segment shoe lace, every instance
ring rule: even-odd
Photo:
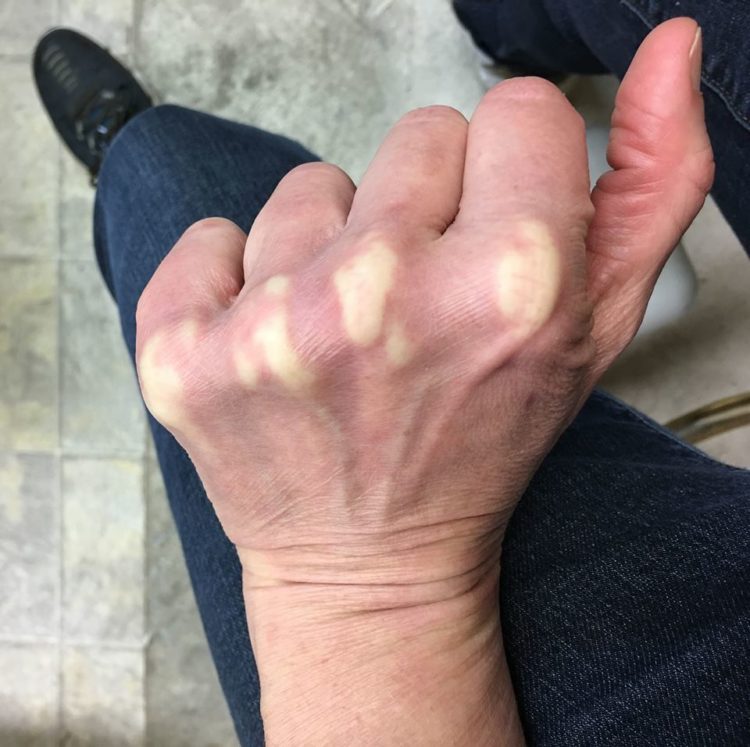
[[[132,113],[130,97],[125,87],[120,87],[116,89],[102,89],[96,92],[82,107],[79,113],[74,120],[76,135],[79,141],[84,142],[97,161],[96,172],[103,159],[104,154],[113,137],[128,119]]]

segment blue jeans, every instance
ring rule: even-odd
[[[511,521],[504,546],[501,602],[503,636],[528,742],[547,745],[737,745],[750,743],[750,473],[718,463],[680,441],[641,414],[597,391],[539,469]],[[291,167],[316,158],[301,146],[283,137],[174,106],[162,106],[144,112],[125,127],[112,144],[100,174],[95,213],[95,242],[102,273],[119,307],[123,333],[132,357],[135,338],[135,308],[139,295],[165,254],[188,225],[206,216],[226,216],[247,230],[278,181]],[[246,627],[238,559],[223,532],[187,455],[160,425],[150,420],[161,469],[213,657],[242,745],[263,744],[258,677]]]
[[[674,16],[691,16],[703,27],[704,57],[702,80],[708,130],[714,149],[718,176],[711,194],[746,250],[750,254],[750,211],[748,204],[750,185],[750,5],[744,0],[453,0],[455,11],[480,48],[495,59],[518,64],[537,72],[613,73],[622,78],[638,45],[653,27]]]

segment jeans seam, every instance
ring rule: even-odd
[[[745,129],[750,131],[750,118],[741,113],[730,100],[730,95],[724,87],[711,76],[702,71],[701,78],[702,82],[720,99],[734,119]],[[644,13],[632,5],[631,0],[620,0],[621,4],[641,21],[649,30],[655,27]]]

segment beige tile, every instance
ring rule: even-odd
[[[56,24],[57,16],[57,0],[4,0],[0,5],[0,51],[6,54],[21,55],[31,55],[37,38],[48,28]]]
[[[0,452],[0,634],[5,638],[44,636],[56,636],[58,624],[59,561],[59,522],[57,517],[59,496],[56,457],[43,454],[13,454]]]
[[[57,273],[55,263],[49,261],[0,259],[0,448],[43,451],[56,447],[58,443],[57,386]]]
[[[63,743],[68,747],[139,747],[144,744],[143,666],[142,651],[78,647],[65,647],[63,657]]]
[[[93,260],[66,260],[61,263],[61,324],[62,388],[61,411],[62,445],[67,454],[142,455],[145,441],[145,414],[138,391],[135,374],[123,341],[116,309]]]
[[[684,242],[699,277],[699,288],[695,306],[673,325],[633,344],[602,382],[606,388],[659,421],[663,422],[716,399],[750,390],[750,367],[748,363],[747,326],[750,319],[750,262],[713,202],[709,201],[685,237]],[[706,451],[741,466],[750,466],[750,427],[700,444]]]
[[[56,646],[31,644],[27,645],[0,644],[0,744],[9,747],[51,747],[58,744],[58,705],[59,695],[58,672],[58,652]]]
[[[142,491],[142,467],[140,461],[70,458],[64,458],[62,468],[63,514],[63,623],[66,640],[99,640],[113,643],[142,644],[144,632],[144,509]]]
[[[110,0],[103,2],[96,0],[60,0],[60,16],[62,25],[70,26],[89,36],[117,56],[129,53],[132,34],[132,29],[134,6],[133,0]]]
[[[59,164],[57,137],[37,97],[28,60],[16,62],[2,61],[3,97],[3,123],[0,127],[0,152],[4,161],[0,170],[0,256],[54,256],[57,250],[58,229],[57,210]]]
[[[147,597],[149,644],[146,654],[146,688],[147,744],[154,747],[176,747],[189,744],[193,747],[231,746],[238,743],[208,648],[158,467],[150,461],[147,495],[148,526],[147,547],[148,568],[147,579]]]

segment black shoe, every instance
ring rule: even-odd
[[[88,38],[70,29],[58,28],[50,31],[38,42],[33,59],[33,71],[39,95],[56,130],[77,159],[87,167],[94,183],[108,146],[116,134],[130,118],[152,106],[152,100],[129,71],[104,49]]]

